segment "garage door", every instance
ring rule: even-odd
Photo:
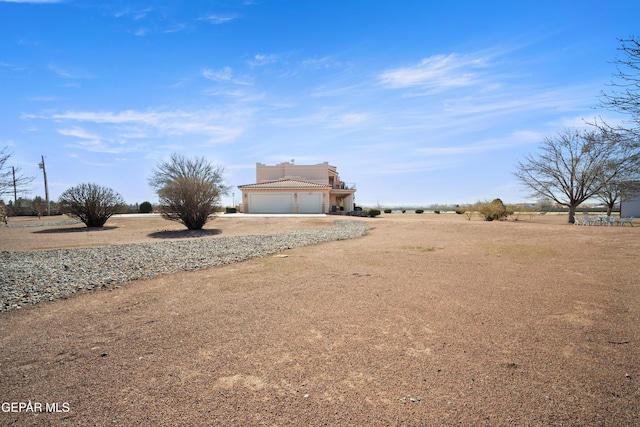
[[[249,213],[267,213],[282,214],[293,213],[293,193],[277,193],[261,194],[249,193]]]
[[[318,213],[322,213],[322,193],[310,193],[306,194],[302,193],[298,193],[298,212],[305,214]]]

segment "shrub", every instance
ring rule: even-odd
[[[230,214],[238,212],[236,211],[238,210],[234,207],[226,207],[225,209],[225,213]]]
[[[465,213],[465,209],[466,210],[464,206],[456,205],[455,212],[455,213],[460,215]]]
[[[367,211],[367,215],[370,217],[374,217],[380,215],[381,211],[378,209],[377,209],[373,208],[375,209],[370,209]]]
[[[389,214],[393,211],[390,209],[384,209],[384,213]]]
[[[165,219],[180,222],[190,230],[200,230],[218,210],[220,196],[228,193],[228,187],[224,185],[224,169],[220,166],[215,166],[202,157],[189,159],[177,154],[173,154],[170,159],[157,165],[149,181],[150,185],[155,188],[158,194],[160,203],[159,210]]]
[[[139,211],[142,213],[150,213],[153,211],[153,207],[151,203],[147,201],[143,202],[142,202],[139,207]]]
[[[490,202],[478,202],[476,205],[476,209],[478,213],[483,216],[485,221],[502,220],[506,219],[513,211],[507,208],[499,197]]]
[[[425,211],[422,209],[416,209],[415,212],[417,214],[421,214]]]
[[[61,211],[73,217],[80,219],[88,227],[102,227],[107,220],[121,209],[124,204],[124,201],[121,195],[109,188],[100,186],[92,183],[88,183],[69,188],[61,194],[59,201]]]
[[[440,214],[441,213],[440,210],[434,210],[435,215],[436,214]]]

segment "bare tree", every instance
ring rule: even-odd
[[[631,38],[619,40],[622,46],[617,49],[623,53],[623,57],[617,57],[613,62],[616,66],[617,72],[614,74],[615,80],[610,84],[611,90],[607,92],[603,91],[601,106],[631,116],[631,123],[636,127],[627,131],[634,131],[638,136],[640,125],[640,41],[633,36],[629,37]]]
[[[546,137],[540,147],[541,153],[526,156],[524,162],[517,162],[517,170],[514,174],[521,184],[530,191],[532,196],[547,198],[570,209],[568,223],[574,223],[576,209],[579,205],[598,194],[601,190],[637,168],[640,160],[640,151],[638,145],[634,143],[633,139],[620,133],[595,128],[591,130],[566,130],[553,137]]]
[[[102,227],[111,216],[119,212],[124,204],[124,200],[120,194],[109,188],[100,186],[93,183],[85,183],[68,189],[62,193],[59,200],[60,210],[70,216],[80,219],[88,227]]]
[[[36,178],[34,177],[24,175],[19,167],[10,166],[6,166],[7,161],[9,160],[12,154],[9,151],[7,147],[0,150],[0,197],[5,194],[13,194],[14,203],[18,197],[18,193],[27,191],[31,183]]]
[[[190,230],[199,230],[211,219],[219,208],[220,196],[228,193],[229,187],[224,185],[224,169],[220,166],[215,166],[202,157],[190,159],[178,154],[173,154],[169,160],[158,164],[152,174],[149,183],[157,192],[160,201],[159,210],[164,218],[182,223]]]

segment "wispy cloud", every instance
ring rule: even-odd
[[[370,119],[371,115],[368,113],[349,113],[340,115],[335,118],[335,125],[339,127],[351,127],[360,125],[366,122]]]
[[[481,141],[474,144],[443,147],[426,147],[417,149],[415,153],[431,156],[455,156],[459,155],[466,156],[466,155],[506,149],[538,142],[542,140],[545,134],[539,132],[522,130],[513,132],[501,138],[493,138]]]
[[[0,71],[5,70],[13,72],[17,72],[24,71],[26,68],[19,66],[15,64],[3,62],[0,62]]]
[[[58,133],[65,136],[71,136],[84,139],[100,139],[97,135],[90,133],[83,129],[78,127],[67,129],[57,129]]]
[[[221,83],[233,83],[233,84],[250,86],[251,84],[248,79],[243,78],[235,76],[233,70],[228,66],[218,70],[206,69],[202,71],[202,76],[209,80],[215,81]]]
[[[256,54],[253,59],[252,59],[246,62],[252,67],[265,66],[276,62],[278,58],[276,55],[272,54]]]
[[[32,97],[28,97],[27,99],[31,101],[44,102],[49,102],[56,101],[58,98],[55,96],[34,96]]]
[[[72,111],[41,116],[39,118],[51,119],[57,122],[83,122],[95,125],[103,126],[103,133],[109,133],[109,138],[101,138],[102,141],[111,141],[120,143],[133,138],[168,138],[187,135],[198,135],[206,137],[202,144],[231,142],[245,131],[245,123],[252,110],[218,111],[141,111],[127,110],[119,112]],[[62,129],[61,134],[91,140],[93,135],[77,127]]]
[[[453,53],[448,55],[436,55],[424,59],[414,66],[396,68],[384,71],[378,77],[379,81],[384,87],[396,89],[401,88],[411,88],[415,87],[437,91],[450,88],[470,86],[476,84],[481,80],[479,71],[486,68],[488,64],[488,57],[465,55],[458,55]]]
[[[204,95],[215,96],[219,96],[234,99],[232,100],[243,102],[250,102],[261,101],[266,99],[266,94],[263,92],[259,92],[255,93],[249,90],[237,89],[230,90],[226,89],[214,88],[208,88],[203,91]]]
[[[125,152],[135,151],[136,147],[129,144],[124,140],[115,141],[112,139],[102,137],[94,133],[89,132],[82,128],[78,127],[72,127],[74,128],[62,129],[58,129],[57,132],[61,135],[75,138],[74,142],[69,146],[91,152],[101,153],[118,154]]]
[[[57,3],[61,3],[65,0],[0,0],[0,2],[13,3],[29,3],[38,4]]]
[[[56,65],[50,65],[48,68],[57,75],[62,78],[69,79],[91,79],[96,77],[90,73],[78,72],[71,72]]]
[[[153,11],[153,7],[149,7],[144,9],[131,9],[129,8],[120,10],[113,15],[118,18],[123,17],[129,17],[135,20],[139,20],[145,18],[149,12]]]
[[[185,30],[187,27],[187,25],[182,23],[177,23],[179,24],[175,24],[168,28],[162,31],[166,34],[178,32]]]
[[[315,69],[332,69],[341,68],[345,66],[343,62],[336,59],[332,56],[319,57],[321,58],[316,57],[305,59],[302,63],[303,66]]]
[[[218,70],[204,69],[201,74],[207,79],[219,82],[226,82],[230,81],[233,77],[233,70],[229,67],[225,67]]]
[[[455,163],[447,161],[428,159],[424,159],[406,162],[389,162],[381,158],[379,159],[372,159],[375,161],[364,166],[359,172],[360,175],[405,175],[409,173],[420,173],[444,170],[453,167]]]
[[[235,15],[224,15],[212,14],[210,15],[204,16],[198,19],[198,20],[203,21],[205,21],[215,25],[224,24],[232,21],[238,17]]]
[[[142,37],[147,35],[148,33],[149,35],[149,29],[147,28],[141,28],[137,29],[130,32],[136,36]]]

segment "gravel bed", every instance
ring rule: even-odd
[[[0,263],[2,273],[0,277],[0,311],[18,309],[22,306],[63,297],[79,291],[111,286],[142,278],[147,278],[168,273],[217,267],[254,258],[266,257],[288,249],[330,241],[350,239],[364,235],[369,227],[362,221],[343,221],[335,221],[335,227],[287,232],[274,234],[191,239],[178,241],[118,245],[103,247],[46,250],[26,252],[0,252]]]
[[[65,221],[51,222],[43,223],[15,224],[11,223],[5,224],[4,223],[0,224],[0,227],[13,228],[22,228],[41,227],[45,226],[49,227],[56,226],[61,226],[77,224],[83,222],[79,220],[67,220]]]

